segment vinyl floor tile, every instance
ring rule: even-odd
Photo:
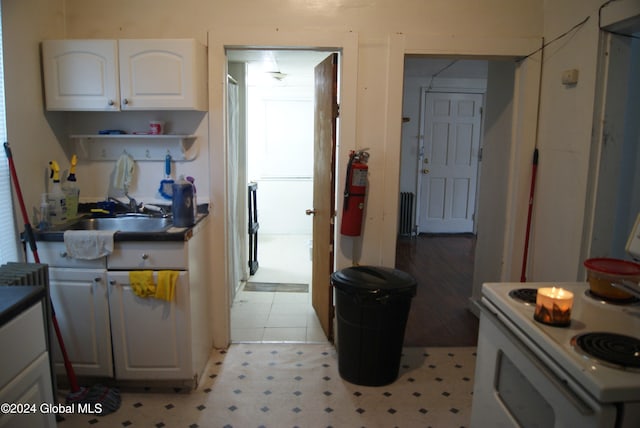
[[[234,344],[227,350],[213,351],[205,375],[195,391],[157,390],[153,388],[142,390],[122,390],[122,407],[113,414],[102,416],[69,414],[58,425],[62,428],[87,427],[224,427],[228,428],[273,427],[464,427],[469,425],[475,362],[475,347],[445,348],[404,348],[398,379],[390,385],[375,387],[355,385],[340,378],[336,351],[331,344],[282,344],[256,343],[252,344]]]

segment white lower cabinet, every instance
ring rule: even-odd
[[[111,347],[111,334],[109,309],[107,273],[106,269],[49,268],[51,299],[62,334],[66,350],[77,375],[86,376],[113,376],[113,367]],[[58,341],[55,339],[53,346],[53,356],[57,374],[65,374],[63,360]]]
[[[0,328],[0,341],[3,345],[3,350],[0,359],[0,403],[28,405],[37,407],[28,407],[27,411],[20,412],[16,409],[0,412],[0,427],[26,427],[47,428],[56,426],[54,413],[40,411],[40,405],[54,405],[54,399],[52,390],[49,357],[46,346],[45,329],[45,321],[42,303],[37,303]]]
[[[203,219],[186,241],[116,242],[112,255],[91,261],[72,259],[67,256],[63,242],[38,242],[40,262],[49,264],[51,298],[69,357],[77,375],[96,377],[112,377],[118,380],[136,381],[143,380],[173,381],[176,386],[196,387],[204,369],[212,347],[208,311],[208,283],[206,273],[206,230],[209,219]],[[174,298],[171,302],[150,297],[137,297],[130,284],[129,273],[134,270],[152,270],[157,281],[157,271],[169,269],[179,271]],[[61,354],[57,342],[53,348],[57,374],[61,375],[65,373]]]
[[[134,292],[129,282],[129,271],[109,272],[109,301],[111,320],[111,330],[116,378],[129,380],[136,379],[187,379],[193,376],[194,370],[191,361],[190,335],[186,333],[190,330],[189,280],[187,271],[180,272],[176,285],[175,298],[170,302],[153,298],[138,297]],[[157,272],[154,273],[157,281]]]

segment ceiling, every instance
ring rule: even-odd
[[[304,50],[282,49],[277,50],[259,49],[231,49],[227,51],[228,62],[244,62],[248,64],[250,72],[281,73],[281,75],[275,75],[274,77],[280,77],[284,80],[308,81],[313,79],[314,67],[327,57],[332,52],[315,50]]]
[[[330,52],[317,50],[271,49],[228,49],[227,54],[228,62],[244,62],[248,64],[251,72],[261,72],[265,73],[276,72],[282,74],[272,75],[274,78],[292,83],[292,81],[307,82],[313,79],[313,68],[331,53]],[[433,58],[408,55],[405,59],[405,77],[430,76],[437,75],[442,78],[476,78],[483,79],[487,77],[487,61],[477,60]]]

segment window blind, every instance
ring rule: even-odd
[[[14,219],[14,213],[12,199],[12,192],[8,162],[3,146],[0,164],[0,205],[2,208],[0,211],[0,236],[7,238],[5,239],[0,239],[0,265],[10,261],[18,261],[18,243],[16,225]],[[3,144],[7,139],[5,105],[4,62],[2,48],[2,43],[0,43],[0,139]],[[0,41],[2,40],[2,21],[0,18]],[[0,4],[0,17],[2,13]]]

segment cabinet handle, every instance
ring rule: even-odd
[[[129,102],[130,101],[126,98],[123,99],[123,104],[127,105]]]
[[[147,260],[149,258],[149,254],[145,253],[144,252],[141,256],[142,260]]]
[[[97,283],[101,282],[101,278],[100,277],[96,277],[95,279],[94,277],[94,281]]]
[[[59,254],[61,258],[67,258],[68,254],[66,251],[64,252],[60,252],[60,254]]]
[[[109,283],[111,286],[115,286],[117,284],[115,280],[110,280]]]
[[[115,105],[114,104],[114,101],[110,99],[108,101],[108,105],[111,106]]]

